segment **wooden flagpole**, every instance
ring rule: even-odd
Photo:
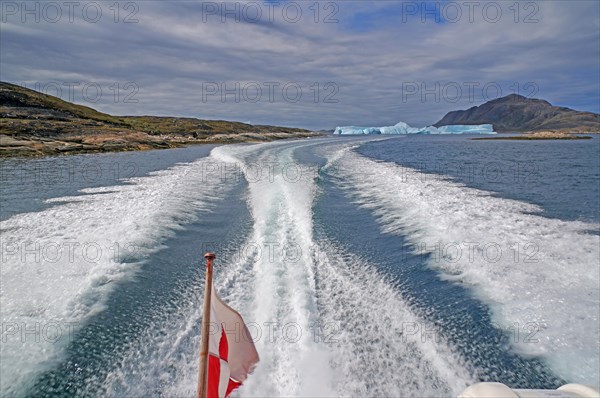
[[[210,316],[211,304],[212,282],[212,277],[213,261],[217,256],[213,253],[209,252],[204,255],[206,262],[206,278],[204,299],[202,317],[201,334],[200,357],[197,397],[200,398],[206,398],[207,394],[207,379],[208,357],[209,346]]]

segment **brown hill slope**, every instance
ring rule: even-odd
[[[568,108],[554,106],[544,100],[523,97],[523,96],[512,94],[507,96],[490,101],[482,105],[473,107],[467,110],[449,112],[439,121],[434,126],[438,127],[443,125],[456,124],[464,124],[468,125],[492,123],[496,132],[518,132],[552,130],[568,130],[576,132],[600,132],[600,115],[589,112],[581,112]]]
[[[146,116],[114,116],[99,112],[91,108],[75,104],[10,83],[0,82],[0,156],[34,156],[69,153],[120,151],[176,147],[196,143],[267,141],[276,139],[315,136],[319,134],[303,129],[273,126],[252,125],[238,122],[189,118]]]

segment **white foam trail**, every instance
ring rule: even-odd
[[[322,322],[325,333],[321,335],[331,341],[338,396],[386,397],[440,397],[455,396],[476,380],[465,361],[444,341],[436,327],[417,315],[400,295],[392,282],[383,277],[367,260],[347,252],[328,242],[320,242],[317,273],[319,300],[322,304]]]
[[[134,258],[138,261],[160,249],[160,242],[184,224],[195,219],[199,212],[208,211],[212,201],[222,196],[227,186],[205,179],[206,165],[216,162],[214,158],[204,158],[191,163],[181,164],[145,177],[128,179],[126,185],[82,190],[83,196],[57,198],[49,201],[62,203],[39,212],[20,214],[0,223],[2,234],[2,253],[0,297],[2,302],[1,315],[3,330],[1,351],[2,363],[0,373],[1,395],[19,395],[35,380],[35,376],[58,361],[62,349],[69,341],[68,328],[81,324],[92,315],[103,308],[104,300],[116,281],[133,276],[140,263],[127,263]],[[55,340],[57,327],[62,329],[62,337]],[[19,333],[26,328],[35,332],[25,335]],[[54,329],[43,329],[51,324]]]
[[[254,146],[231,146],[215,149],[211,156],[229,164],[236,162],[249,181],[248,203],[254,219],[253,230],[234,254],[219,256],[215,284],[222,298],[243,315],[256,342],[261,360],[256,371],[237,392],[242,396],[445,396],[460,391],[473,380],[460,358],[440,339],[432,325],[428,325],[410,310],[390,281],[386,280],[367,262],[343,251],[328,242],[313,242],[312,205],[316,191],[314,180],[310,178],[292,182],[282,176],[283,165],[295,163],[293,154],[299,143],[274,143]],[[189,397],[195,394],[197,382],[201,293],[191,287],[177,312],[155,317],[156,321],[117,361],[108,375],[84,395],[98,395],[97,385],[101,386],[103,396],[140,396],[151,395]],[[274,166],[272,175],[265,174],[263,179],[256,179],[256,166],[267,163]],[[300,250],[285,253],[284,248]],[[302,336],[294,335],[300,329]]]
[[[295,181],[284,170],[291,165],[297,165],[293,157],[293,152],[300,144],[285,143],[251,148],[228,148],[220,150],[238,158],[249,185],[249,205],[254,221],[254,227],[250,240],[255,249],[248,255],[252,266],[254,283],[251,303],[238,303],[247,308],[248,317],[261,328],[261,336],[256,343],[261,359],[260,365],[244,387],[243,394],[247,396],[335,396],[328,373],[329,354],[327,348],[311,340],[311,325],[315,323],[318,315],[315,298],[312,228],[312,204],[315,194],[315,186],[313,178],[305,178]],[[263,168],[262,178],[256,178],[256,167]],[[320,374],[314,373],[315,360],[319,361]]]
[[[470,286],[480,299],[490,305],[495,323],[513,333],[517,327],[521,334],[513,340],[514,348],[523,355],[542,356],[557,374],[569,381],[599,384],[600,332],[599,316],[600,308],[600,237],[586,232],[597,227],[586,223],[551,219],[529,213],[542,210],[536,206],[522,202],[494,197],[488,192],[470,188],[448,179],[435,178],[412,169],[363,157],[345,148],[329,166],[338,179],[338,183],[361,205],[371,210],[380,224],[383,232],[406,236],[418,250],[433,254],[430,266],[438,270],[445,279]]]
[[[329,361],[327,348],[311,341],[310,327],[317,313],[316,309],[312,254],[312,219],[311,206],[314,195],[313,181],[293,183],[284,180],[281,166],[266,170],[276,161],[282,165],[291,163],[291,149],[281,149],[279,144],[233,147],[213,149],[212,156],[229,164],[236,162],[239,167],[230,171],[243,173],[249,184],[249,205],[254,221],[254,228],[247,240],[236,252],[235,260],[230,263],[219,261],[219,269],[224,271],[215,278],[217,288],[225,301],[239,311],[249,325],[257,346],[261,359],[258,369],[241,388],[240,393],[245,396],[335,396],[330,384],[332,379],[326,373]],[[199,336],[194,336],[193,325],[200,325],[199,300],[197,299],[180,311],[183,315],[169,316],[167,321],[148,329],[148,335],[138,344],[131,348],[123,361],[106,379],[104,395],[146,395],[149,387],[167,396],[190,396],[196,394]],[[318,357],[321,372],[315,376],[315,361]],[[257,178],[256,171],[264,166],[264,178]],[[174,372],[164,371],[165,364],[173,364]],[[287,326],[289,335],[282,336]],[[164,382],[158,384],[153,380],[157,378]],[[293,254],[283,249],[295,249]],[[249,160],[257,152],[260,156]]]
[[[325,242],[318,244],[313,240],[312,205],[317,188],[311,172],[298,181],[290,181],[283,171],[287,165],[296,163],[293,152],[301,147],[315,144],[265,144],[262,151],[253,152],[256,148],[217,148],[230,163],[232,155],[240,159],[242,170],[249,164],[275,164],[273,177],[249,182],[249,204],[255,223],[250,241],[263,250],[260,254],[255,251],[248,259],[253,268],[253,286],[242,289],[254,292],[252,299],[234,300],[236,305],[250,315],[249,319],[261,326],[263,333],[257,344],[261,358],[260,364],[241,392],[245,396],[444,396],[451,392],[459,392],[473,379],[460,359],[439,338],[434,329],[414,315],[390,285],[371,266],[347,255],[342,261],[343,254]],[[274,244],[279,248],[298,247],[302,255],[293,261],[286,259],[285,250],[267,254],[265,248]],[[304,335],[294,343],[280,336],[286,325],[297,325]],[[430,338],[415,332],[403,340],[402,331],[412,332],[414,327],[428,329]],[[269,334],[265,324],[276,324],[274,335]],[[330,341],[331,333],[335,333],[336,341]]]

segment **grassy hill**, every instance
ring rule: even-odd
[[[319,134],[303,129],[273,126],[253,125],[238,122],[157,116],[115,116],[99,112],[89,107],[75,104],[10,83],[0,82],[0,157],[13,156],[34,156],[69,153],[120,151],[176,147],[188,144],[206,143],[268,141],[276,139],[315,136]]]

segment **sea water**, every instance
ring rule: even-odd
[[[451,396],[478,380],[500,381],[519,388],[554,388],[565,382],[598,384],[599,276],[599,139],[576,141],[474,141],[466,136],[332,137],[251,145],[201,146],[171,150],[2,161],[1,283],[2,353],[0,385],[2,396],[191,396],[196,389],[203,282],[202,252],[217,251],[215,282],[222,298],[244,315],[262,361],[238,394],[248,396]]]

